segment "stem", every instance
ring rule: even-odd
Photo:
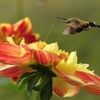
[[[34,99],[35,100],[40,100],[40,93],[41,92],[37,91],[36,92]]]

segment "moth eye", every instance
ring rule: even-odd
[[[70,21],[66,21],[65,23],[72,23]]]

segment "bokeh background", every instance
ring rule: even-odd
[[[68,18],[75,17],[81,19],[85,21],[91,21],[95,22],[100,25],[100,0],[0,0],[0,23],[8,22],[13,23],[14,23],[21,19],[25,17],[29,17],[31,20],[33,24],[34,28],[34,32],[40,33],[41,37],[41,40],[44,41],[49,30],[52,24],[58,22],[62,22],[64,21],[56,18],[57,17],[61,17]],[[94,72],[100,76],[100,29],[98,28],[93,28],[88,31],[84,31],[80,33],[73,35],[63,35],[62,32],[64,30],[68,27],[64,23],[60,23],[54,25],[49,36],[46,41],[47,43],[58,42],[59,46],[59,48],[63,49],[69,52],[73,51],[77,51],[78,58],[78,62],[81,63],[86,63],[90,64],[89,70],[94,70],[96,71]],[[27,94],[26,89],[22,90],[23,91],[18,91],[18,86],[13,84],[9,79],[4,77],[0,76],[0,100],[33,100],[34,96],[34,92],[31,97],[27,97]],[[77,96],[69,98],[59,98],[56,96],[54,94],[51,100],[99,100],[100,98],[100,96],[96,95],[90,94],[82,90],[80,90],[80,92]],[[38,2],[41,1],[43,2]]]

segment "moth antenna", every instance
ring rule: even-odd
[[[57,17],[58,19],[67,20],[66,18]]]
[[[63,22],[55,22],[57,23],[53,23],[50,28],[46,36],[45,41],[46,41],[51,32],[52,29],[54,25],[60,23],[65,23]]]
[[[89,21],[90,27],[99,27],[100,29],[100,25],[98,25],[94,22],[90,22]]]
[[[100,25],[98,25],[94,22],[93,22],[95,26],[95,27],[99,27],[100,29]]]
[[[100,25],[97,25],[95,26],[100,28]]]

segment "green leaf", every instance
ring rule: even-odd
[[[18,80],[17,84],[18,84],[22,81],[24,81],[22,80],[26,77],[28,77],[36,73],[37,72],[29,72],[21,74]]]
[[[31,95],[34,85],[35,86],[42,75],[42,73],[38,71],[29,81],[28,84],[28,96]]]
[[[49,77],[49,81],[48,82],[44,87],[41,92],[40,95],[41,100],[50,100],[50,99],[52,95],[52,77]]]
[[[29,80],[34,76],[32,75],[26,77],[19,83],[22,85],[19,86],[19,90],[22,90],[25,86],[26,88],[26,84],[27,85]]]
[[[58,76],[53,72],[51,70],[47,70],[46,72],[49,76],[54,77]]]
[[[39,79],[38,83],[32,88],[37,91],[41,91],[48,82],[49,81],[49,77],[45,74],[44,76],[41,76],[40,81]]]

